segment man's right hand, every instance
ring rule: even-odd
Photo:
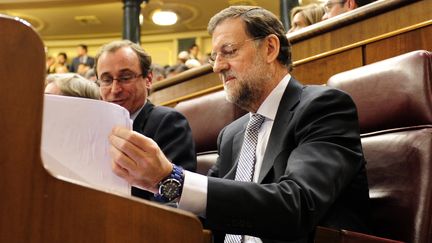
[[[154,193],[158,193],[158,184],[161,180],[170,175],[173,168],[171,163],[166,157],[157,144],[153,140],[138,133],[122,127],[115,127],[109,137],[109,140],[111,144],[110,150],[110,154],[112,158],[112,169],[115,174],[124,179],[130,184],[147,190]]]

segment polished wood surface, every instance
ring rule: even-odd
[[[222,89],[221,82],[215,73],[213,73],[211,66],[208,64],[194,69],[190,69],[171,78],[166,79],[154,84],[152,88],[152,91],[149,97],[153,103],[161,105],[174,106],[180,101],[185,99],[184,97],[190,98],[212,92]]]
[[[375,42],[366,45],[364,50],[365,64],[369,64],[375,62],[413,51],[421,49],[432,51],[432,18],[426,26],[406,32],[402,34],[397,35]]]
[[[0,167],[2,174],[0,178],[0,242],[34,242],[38,243],[57,242],[68,243],[87,242],[91,243],[106,242],[210,242],[209,231],[204,232],[201,223],[196,216],[184,211],[129,197],[125,197],[60,180],[50,175],[43,167],[40,155],[43,103],[43,86],[45,75],[45,59],[43,44],[39,36],[25,23],[0,15],[0,62],[0,77],[2,89],[2,99],[0,103],[0,125],[2,132],[0,139]]]
[[[313,60],[305,63],[301,65],[296,65],[291,73],[295,77],[303,83],[308,84],[323,84],[334,74],[344,71],[359,67],[363,65],[362,51],[362,47],[358,47],[349,50],[331,55],[325,58]],[[341,60],[345,60],[342,63]]]
[[[430,38],[432,30],[432,1],[428,0],[417,1],[413,0],[389,0],[375,2],[369,5],[311,26],[299,31],[287,35],[292,44],[292,49],[294,64],[293,76],[305,84],[324,84],[331,75],[357,67],[385,59],[414,50],[432,50]],[[221,83],[211,71],[210,65],[197,70],[191,77],[170,80],[175,83],[175,85],[162,81],[164,85],[158,87],[149,98],[157,104],[174,106],[177,102],[210,92],[221,89]]]

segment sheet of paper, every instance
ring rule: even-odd
[[[127,182],[115,175],[111,169],[111,159],[108,152],[109,148],[108,137],[113,127],[119,125],[132,129],[132,123],[128,111],[122,107],[115,104],[97,100],[45,94],[44,103],[43,125],[42,134],[42,158],[45,168],[53,175],[64,180],[81,183],[100,190],[109,191],[130,195],[130,187]]]

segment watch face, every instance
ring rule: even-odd
[[[162,184],[159,189],[160,190],[159,193],[169,201],[171,201],[176,198],[180,196],[180,191],[181,185],[180,181],[179,181],[175,179],[166,179]]]

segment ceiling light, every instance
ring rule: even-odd
[[[172,25],[176,23],[178,19],[177,15],[175,12],[169,11],[155,10],[157,11],[153,12],[152,19],[155,24],[160,25],[166,26],[167,25]]]

